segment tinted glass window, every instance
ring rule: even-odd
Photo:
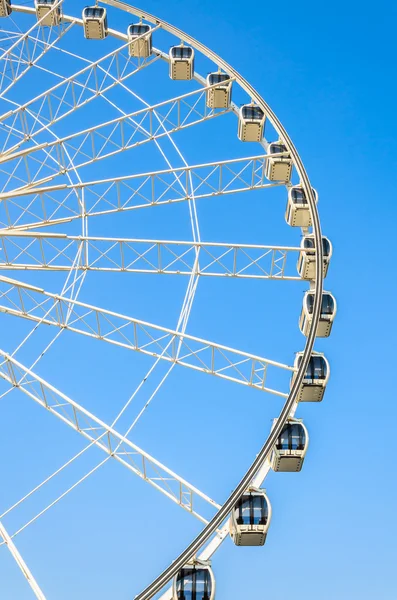
[[[56,0],[39,0],[38,5],[52,5],[54,4]]]
[[[334,310],[334,301],[333,297],[329,294],[325,293],[322,298],[321,315],[329,315],[333,314]],[[309,314],[313,314],[314,298],[314,294],[308,294],[306,298],[306,304]]]
[[[282,152],[286,152],[287,150],[285,146],[285,145],[277,143],[272,143],[271,145],[270,143],[269,150],[270,154],[280,153]]]
[[[191,58],[192,54],[192,48],[183,46],[177,46],[172,48],[172,57],[178,59],[187,59]]]
[[[209,76],[209,85],[213,85],[219,83],[221,83],[230,79],[228,75],[224,73],[211,73]]]
[[[138,36],[147,33],[150,29],[151,28],[147,25],[141,24],[136,24],[134,25],[130,25],[129,30],[130,35],[134,35]]]
[[[261,108],[257,106],[244,106],[242,109],[242,116],[244,119],[253,120],[262,120],[264,116],[264,114]]]
[[[324,315],[329,315],[333,314],[334,310],[334,302],[333,297],[329,294],[323,294],[321,310],[321,314]]]
[[[301,424],[297,423],[287,423],[284,427],[277,441],[276,445],[277,449],[288,450],[303,450],[305,446],[306,440],[305,432]]]
[[[268,517],[268,506],[263,495],[253,493],[244,495],[237,504],[235,508],[235,514],[238,525],[251,525],[266,524]]]
[[[211,594],[211,581],[209,569],[190,567],[192,568],[184,568],[177,574],[176,588],[178,600],[210,600]]]
[[[105,10],[104,8],[98,7],[88,7],[84,9],[84,16],[88,18],[101,18],[104,16]]]
[[[309,362],[308,368],[305,377],[306,379],[317,380],[325,379],[326,375],[326,364],[324,358],[320,356],[312,356]]]
[[[306,249],[313,249],[315,248],[315,244],[314,237],[305,237],[303,241],[303,247]],[[322,236],[323,255],[324,257],[328,257],[330,253],[330,244],[327,238],[323,237]],[[314,252],[309,252],[306,254],[314,254]]]

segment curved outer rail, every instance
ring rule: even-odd
[[[206,46],[172,25],[152,15],[118,0],[102,0],[102,3],[117,8],[158,26],[187,43],[206,56],[226,72],[231,77],[235,78],[238,84],[264,112],[285,144],[292,158],[307,198],[312,219],[316,251],[316,277],[314,289],[315,293],[312,323],[303,354],[301,364],[287,400],[278,418],[277,422],[256,458],[232,493],[215,516],[183,552],[148,586],[137,596],[134,600],[148,600],[161,590],[182,567],[191,559],[222,524],[226,519],[236,503],[248,487],[255,475],[267,459],[286,421],[295,408],[297,394],[307,368],[316,337],[317,324],[320,317],[322,292],[323,288],[323,258],[320,221],[311,184],[301,159],[290,137],[280,121],[267,103],[243,77],[225,61]],[[119,39],[124,40],[126,36],[114,30],[109,30],[109,34]],[[22,12],[33,12],[33,10],[17,6],[13,8]],[[67,21],[73,20],[65,15],[63,18]],[[80,25],[82,20],[73,18]]]

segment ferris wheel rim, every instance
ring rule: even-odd
[[[290,137],[280,121],[267,103],[245,79],[224,60],[205,46],[181,30],[158,18],[118,0],[101,0],[102,3],[143,18],[191,45],[236,79],[239,86],[262,108],[286,146],[291,156],[307,198],[313,225],[313,232],[316,249],[316,276],[313,290],[315,295],[314,299],[313,316],[310,329],[303,352],[302,359],[287,399],[274,427],[256,458],[232,493],[210,522],[173,563],[136,597],[136,600],[147,600],[163,588],[186,562],[192,559],[196,553],[213,534],[218,526],[222,524],[230,513],[237,501],[248,487],[258,469],[264,464],[270,453],[276,439],[297,403],[297,395],[308,365],[316,337],[317,325],[320,317],[323,286],[323,255],[321,229],[314,193],[302,161]],[[35,13],[34,9],[22,6],[12,5],[15,11],[30,13]],[[114,30],[109,30],[109,35],[125,41],[126,35]],[[65,20],[81,25],[81,20],[63,15]]]

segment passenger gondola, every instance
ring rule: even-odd
[[[291,177],[292,167],[292,160],[289,154],[282,156],[271,156],[287,152],[286,146],[280,141],[270,143],[268,149],[268,153],[270,156],[266,162],[266,177],[271,181],[289,181]]]
[[[149,25],[140,23],[141,24],[131,24],[128,28],[127,32],[129,44],[129,55],[133,57],[148,58],[152,52],[152,37],[151,28]]]
[[[35,4],[36,14],[38,21],[42,19],[41,25],[48,26],[54,26],[59,25],[61,16],[61,8],[60,3],[56,0],[35,0]],[[55,8],[52,7],[57,4]]]
[[[174,578],[173,585],[173,600],[214,600],[215,596],[215,579],[209,561],[201,561],[197,559],[190,562],[181,569]]]
[[[318,323],[316,335],[318,337],[328,337],[331,331],[337,308],[335,298],[328,292],[323,292],[322,298],[320,318]],[[309,290],[305,294],[303,301],[303,305],[299,323],[300,331],[306,336],[308,336],[313,318],[314,298],[314,292]]]
[[[171,47],[169,54],[170,78],[174,80],[189,80],[193,78],[194,70],[194,49],[191,47],[180,44],[182,45]]]
[[[107,16],[107,12],[105,8],[96,6],[92,6],[90,7],[85,7],[83,10],[82,16],[84,28],[84,34],[86,39],[92,39],[99,40],[104,38],[108,35]]]
[[[288,192],[288,199],[285,217],[286,220],[289,225],[295,227],[310,227],[312,224],[311,216],[308,203],[304,189],[301,185],[297,185],[290,188]],[[318,195],[315,189],[312,188],[316,204],[318,200]]]
[[[260,142],[263,137],[266,118],[265,114],[259,106],[252,104],[248,105],[241,106],[239,113],[238,134],[240,141],[247,142]]]
[[[12,9],[11,0],[0,0],[0,17],[6,17],[10,15],[12,13]]]
[[[208,75],[206,80],[207,86],[212,86],[216,84],[216,87],[207,90],[206,99],[207,106],[212,109],[219,108],[225,108],[229,107],[231,100],[231,96],[232,82],[226,73],[215,72]]]
[[[306,428],[301,420],[290,418],[284,426],[273,448],[270,460],[271,467],[274,471],[285,472],[297,472],[301,470],[308,447],[309,438],[308,433]],[[276,425],[277,419],[275,419],[272,428]]]
[[[323,354],[313,352],[310,358],[309,363],[298,393],[297,399],[301,402],[318,402],[322,401],[327,383],[328,383],[330,371],[329,364]],[[303,356],[303,352],[297,352],[294,365],[295,369],[299,369]],[[291,376],[290,387],[291,389],[296,378],[296,372]]]
[[[297,269],[299,274],[303,279],[310,280],[314,280],[316,275],[316,264],[315,241],[313,233],[303,237],[301,244],[302,249],[299,256],[297,264]],[[332,254],[332,245],[329,239],[323,236],[322,238],[323,258],[323,276],[326,277],[328,270],[329,264]]]
[[[237,546],[262,546],[265,542],[271,518],[271,506],[268,498],[264,490],[254,488],[250,488],[240,499],[232,512],[230,520],[230,534],[233,541]]]

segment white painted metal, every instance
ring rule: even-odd
[[[286,182],[290,180],[292,171],[292,160],[288,152],[284,143],[280,141],[270,143],[269,146],[268,151],[271,156],[268,160],[266,166],[266,177],[271,181],[282,181]]]
[[[38,600],[46,600],[44,594],[41,590],[35,579],[26,564],[11,538],[8,534],[3,524],[0,521],[0,535],[4,541],[9,550],[19,567],[30,586],[33,592]]]
[[[300,247],[279,246],[275,247],[258,245],[158,240],[146,240],[73,236],[68,236],[64,234],[35,232],[18,230],[0,230],[0,268],[7,270],[61,270],[68,271],[72,268],[85,271],[135,272],[180,275],[191,275],[193,271],[199,276],[225,277],[253,279],[301,280],[294,272],[292,265]],[[195,267],[197,251],[200,251],[200,265]],[[79,249],[81,249],[77,263],[74,259]]]
[[[182,478],[148,453],[64,394],[56,388],[12,357],[0,350],[0,355],[4,361],[0,364],[0,377],[19,390],[57,417],[99,448],[114,458],[145,481],[149,483],[183,508],[206,524],[207,520],[193,509],[193,502],[194,496],[200,498],[214,507],[219,508],[218,504],[208,496]]]
[[[292,372],[294,368],[281,363],[185,334],[84,303],[47,292],[41,289],[4,277],[0,277],[2,290],[0,311],[12,315],[54,326],[122,347],[160,358],[163,360],[180,365],[283,397],[289,395],[266,386],[267,370],[273,367]],[[52,312],[43,318],[43,311],[53,306]],[[72,323],[64,321],[67,314],[73,314]],[[182,354],[178,356],[177,349],[179,343],[182,347]],[[16,288],[19,294],[13,294]]]
[[[11,0],[0,0],[0,17],[6,17],[10,15],[12,11],[12,9]]]

